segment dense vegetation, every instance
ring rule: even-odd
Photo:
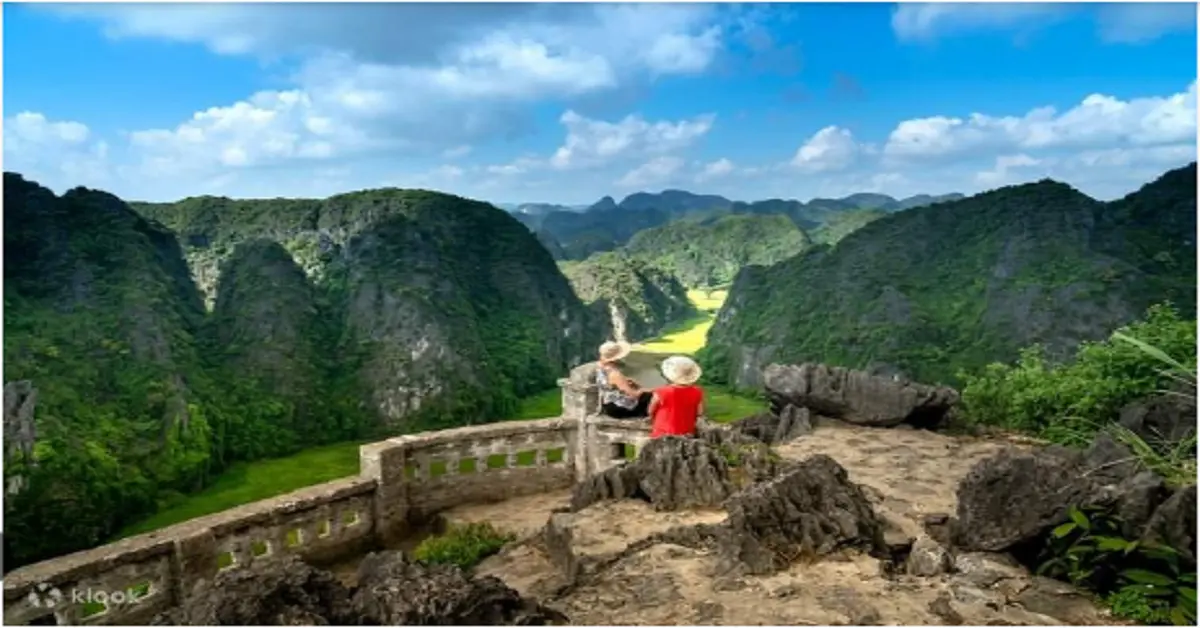
[[[877,209],[864,209],[838,213],[822,223],[820,227],[812,231],[812,238],[816,243],[833,245],[851,233],[871,222],[887,215],[885,211]]]
[[[709,288],[728,285],[742,268],[748,265],[771,265],[793,256],[811,245],[809,236],[784,215],[769,214],[765,215],[731,215],[704,221],[682,220],[637,232],[623,249],[628,255],[643,260],[671,273],[688,288]]]
[[[693,317],[696,313],[683,286],[670,274],[642,262],[614,252],[596,254],[581,262],[562,262],[560,267],[581,300],[595,308],[598,316],[611,316],[614,338],[634,342],[657,334],[669,326]]]
[[[33,417],[5,417],[14,436],[6,450],[5,481],[17,491],[5,501],[8,567],[105,542],[124,526],[203,488],[231,465],[323,444],[495,419],[515,412],[518,398],[550,388],[565,369],[590,357],[606,333],[606,324],[591,317],[544,249],[521,223],[491,205],[424,191],[375,190],[321,200],[237,201],[208,197],[164,205],[137,205],[144,218],[111,194],[78,188],[60,198],[17,175],[5,174],[5,382],[29,380],[37,395]],[[208,314],[194,275],[214,308]]]
[[[742,386],[755,384],[742,378],[769,362],[819,362],[902,372],[919,380],[953,382],[959,370],[975,371],[994,361],[1014,360],[1022,347],[1041,343],[1052,360],[1067,357],[1080,342],[1105,337],[1114,329],[1139,317],[1151,304],[1171,300],[1186,317],[1194,316],[1195,282],[1196,170],[1194,165],[1170,172],[1121,201],[1099,203],[1060,183],[1048,181],[999,189],[962,200],[909,210],[874,220],[830,247],[817,246],[770,268],[748,266],[736,279],[701,357],[712,377]]]
[[[1046,360],[1042,346],[1024,348],[1015,364],[993,363],[978,373],[963,373],[963,409],[967,418],[976,423],[1035,433],[1060,444],[1077,446],[1089,443],[1097,432],[1116,422],[1123,407],[1158,391],[1177,388],[1176,378],[1162,361],[1121,336],[1147,343],[1181,364],[1185,372],[1196,372],[1197,320],[1181,318],[1177,310],[1169,305],[1157,305],[1150,308],[1143,318],[1118,330],[1119,335],[1100,341],[1082,343],[1071,360],[1056,363]]]

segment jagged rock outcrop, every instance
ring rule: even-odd
[[[734,422],[729,425],[730,430],[759,440],[769,445],[781,444],[812,432],[814,428],[812,413],[808,408],[794,406],[789,404],[778,413],[764,412]]]
[[[4,465],[6,470],[5,487],[6,494],[11,495],[19,493],[27,486],[28,476],[21,471],[37,465],[33,450],[37,440],[35,413],[37,402],[37,389],[29,379],[5,383],[3,392],[4,400],[3,432],[4,440]]]
[[[799,559],[813,559],[847,547],[879,552],[883,548],[882,524],[859,486],[850,482],[844,468],[828,456],[816,455],[796,464],[772,480],[752,485],[729,500],[725,506],[730,515],[717,534],[718,551],[727,567],[749,574],[770,573],[786,567]]]
[[[774,457],[763,443],[720,428],[703,431],[700,438],[666,437],[651,440],[639,453],[637,459],[594,475],[575,485],[570,508],[576,512],[598,501],[639,497],[652,504],[656,510],[668,511],[699,507],[718,506],[745,483],[768,477],[775,472]]]
[[[567,623],[567,618],[526,599],[494,577],[472,577],[456,567],[441,565],[429,566],[408,561],[399,551],[390,551],[367,555],[359,565],[357,586],[347,588],[329,572],[311,566],[292,556],[264,565],[218,574],[212,581],[200,584],[178,607],[155,618],[154,625],[559,625]]]
[[[152,625],[226,625],[239,626],[288,625],[292,626],[315,625],[334,625],[348,623],[351,616],[348,591],[332,574],[312,567],[292,555],[267,565],[218,573],[213,580],[200,583],[193,591],[187,592],[184,600],[170,611],[159,615],[152,621]]]
[[[959,398],[958,392],[949,387],[924,385],[902,380],[871,375],[865,372],[819,364],[806,363],[799,365],[770,364],[763,372],[763,384],[774,408],[783,409],[790,405],[808,409],[817,414],[860,425],[884,427],[907,423],[922,426],[935,426],[941,423]]]
[[[451,565],[425,565],[408,561],[400,552],[390,551],[367,555],[360,564],[358,571],[358,584],[351,599],[352,615],[363,623],[386,625],[559,625],[567,624],[567,618],[525,598],[493,576],[474,577]]]
[[[1113,509],[1123,522],[1123,533],[1132,538],[1141,534],[1156,507],[1168,495],[1162,478],[1148,472],[1137,472],[1136,460],[1126,448],[1105,436],[1099,436],[1089,450],[1082,452],[1052,446],[1025,453],[1007,450],[976,465],[958,487],[957,516],[951,525],[954,544],[965,550],[1001,552],[1040,538],[1053,527],[1067,521],[1070,508],[1104,507]]]

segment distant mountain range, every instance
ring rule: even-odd
[[[789,217],[796,226],[805,230],[816,230],[841,214],[863,210],[873,210],[891,213],[916,207],[963,199],[963,194],[921,195],[898,199],[883,194],[861,193],[838,199],[815,198],[807,203],[795,200],[772,199],[750,202],[734,201],[722,196],[697,194],[682,190],[665,190],[659,193],[640,192],[629,195],[619,202],[608,195],[588,207],[532,203],[501,206],[538,234],[539,239],[560,259],[582,259],[595,252],[612,250],[624,244],[637,232],[679,220],[705,221],[732,214],[780,214]]]

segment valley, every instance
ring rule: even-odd
[[[1141,318],[1156,304],[1170,302],[1147,329],[1174,329],[1194,319],[1194,239],[1179,237],[1195,229],[1195,165],[1167,174],[1124,199],[1102,204],[1052,181],[1006,188],[963,199],[887,210],[846,206],[801,229],[790,214],[688,215],[631,233],[627,244],[575,261],[554,259],[537,235],[507,213],[485,203],[429,192],[378,189],[318,200],[243,201],[206,197],[165,204],[126,203],[106,193],[80,188],[59,197],[16,174],[5,174],[6,211],[20,227],[6,231],[6,389],[27,399],[5,417],[12,444],[6,451],[7,515],[15,565],[88,547],[355,474],[359,446],[380,437],[497,421],[539,419],[562,414],[561,391],[552,384],[572,366],[590,361],[603,338],[634,341],[633,377],[647,386],[662,382],[656,365],[669,354],[695,355],[703,367],[710,419],[719,425],[766,411],[758,377],[770,362],[818,362],[933,382],[967,383],[966,399],[980,399],[988,363],[1012,363],[1024,348],[1044,341],[1052,361]],[[932,234],[944,247],[909,246]],[[1162,337],[1174,355],[1178,336]],[[988,418],[988,402],[970,412]],[[1011,414],[985,420],[1006,424]]]

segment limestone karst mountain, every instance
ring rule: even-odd
[[[1196,164],[1169,172],[1126,198],[1107,203],[1093,200],[1066,185],[1048,180],[995,190],[961,200],[912,209],[874,220],[839,241],[836,247],[816,247],[772,267],[746,267],[737,278],[709,336],[704,358],[714,379],[753,387],[761,367],[770,362],[814,361],[901,373],[928,381],[953,382],[957,371],[1015,359],[1019,349],[1041,342],[1053,355],[1064,356],[1082,341],[1099,339],[1143,314],[1150,305],[1169,300],[1189,316],[1194,312],[1196,289]]]
[[[613,339],[635,342],[649,338],[661,332],[669,326],[686,320],[696,314],[696,309],[690,302],[685,288],[667,272],[638,260],[613,252],[596,254],[581,262],[561,262],[560,266],[578,296],[595,310],[597,316],[610,318]]]
[[[494,420],[515,408],[517,398],[550,388],[565,369],[589,357],[608,332],[606,319],[592,316],[532,234],[510,215],[485,203],[424,191],[376,190],[317,200],[240,201],[205,196],[170,204],[127,204],[107,193],[79,188],[60,197],[16,174],[5,174],[5,381],[28,380],[37,392],[36,433],[31,464],[6,466],[6,474],[21,474],[28,487],[6,500],[6,554],[11,565],[97,544],[129,521],[153,511],[159,498],[197,490],[232,462],[288,454],[302,447],[375,435]]]

